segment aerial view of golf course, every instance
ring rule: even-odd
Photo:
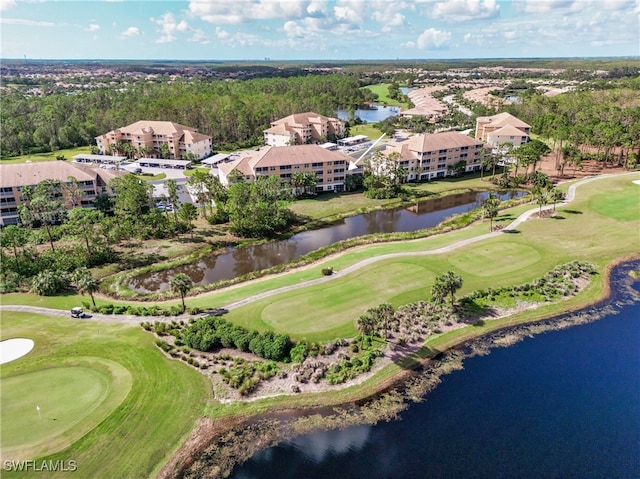
[[[0,0],[0,478],[5,479],[497,479],[640,479],[640,61],[639,0],[285,0],[92,0]]]
[[[2,338],[24,338],[33,341],[32,349],[2,366],[2,456],[5,477],[44,477],[75,469],[84,477],[149,477],[157,474],[203,419],[212,421],[210,434],[236,424],[241,420],[269,410],[345,404],[363,397],[370,397],[403,372],[404,363],[384,353],[371,373],[349,386],[314,385],[307,394],[259,387],[252,401],[222,399],[225,393],[216,390],[206,372],[173,358],[154,345],[155,337],[130,318],[102,315],[84,319],[20,309],[19,304],[51,308],[74,303],[65,298],[36,298],[30,295],[10,294],[3,297]],[[458,296],[488,287],[499,288],[524,284],[544,275],[558,265],[575,261],[589,262],[595,271],[576,295],[521,308],[503,298],[497,301],[513,313],[484,321],[480,325],[459,323],[438,334],[433,330],[424,343],[406,350],[418,360],[471,338],[499,328],[546,317],[593,302],[607,294],[607,269],[613,264],[638,254],[640,211],[640,173],[615,175],[563,184],[576,186],[572,201],[557,206],[555,216],[531,217],[513,227],[488,235],[488,221],[477,221],[459,230],[418,239],[363,246],[346,251],[309,266],[190,299],[196,305],[228,306],[227,321],[246,328],[288,334],[293,342],[326,343],[339,338],[352,338],[358,334],[358,317],[370,306],[387,303],[396,308],[426,299],[436,277],[452,270],[464,280]],[[496,220],[508,225],[526,211],[537,213],[538,207],[530,203],[501,211]],[[316,282],[320,268],[330,264],[335,271],[328,281]],[[36,462],[22,471],[15,470],[28,458]],[[291,364],[282,363],[281,370],[290,370]],[[230,306],[244,298],[246,304]]]

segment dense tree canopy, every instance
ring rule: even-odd
[[[39,97],[27,96],[19,92],[3,92],[0,114],[0,148],[3,155],[26,154],[31,148],[46,151],[77,146],[94,144],[96,136],[142,119],[171,121],[197,128],[199,132],[213,136],[214,145],[220,148],[229,148],[261,144],[263,136],[262,132],[274,120],[298,112],[310,111],[334,117],[337,108],[354,108],[374,100],[373,93],[367,89],[361,89],[356,75],[332,74],[234,81],[192,79],[171,83],[149,83],[129,85],[125,88],[82,91],[75,95],[59,93]],[[120,151],[124,154],[135,153]]]

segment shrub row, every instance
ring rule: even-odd
[[[240,326],[234,325],[219,317],[210,316],[195,321],[183,331],[181,339],[185,344],[194,349],[207,352],[221,347],[238,349],[247,352],[251,352],[267,360],[281,361],[289,359],[292,343],[288,335],[269,332],[260,333],[256,331],[250,331]]]

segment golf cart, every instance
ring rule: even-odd
[[[81,307],[73,307],[71,310],[71,317],[74,318],[82,318],[86,317],[86,315]]]

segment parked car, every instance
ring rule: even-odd
[[[86,317],[86,314],[84,312],[82,307],[73,307],[71,310],[71,317],[74,318],[82,318]]]

